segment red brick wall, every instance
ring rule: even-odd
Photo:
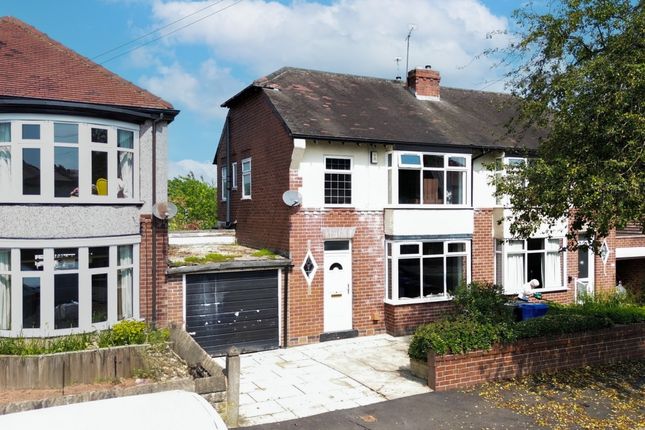
[[[370,335],[384,332],[385,325],[383,308],[384,292],[384,264],[383,215],[381,211],[356,211],[352,209],[334,209],[316,210],[300,209],[290,217],[290,251],[294,267],[289,277],[288,304],[289,308],[288,329],[289,345],[317,342],[320,334],[324,332],[324,241],[321,228],[326,227],[356,227],[355,236],[351,239],[352,257],[353,329],[358,330],[360,335]],[[309,243],[318,268],[311,286],[311,294],[308,293],[307,283],[300,269],[307,252]]]
[[[440,75],[438,71],[429,69],[413,69],[408,72],[407,83],[411,90],[420,96],[440,97]]]
[[[436,321],[452,310],[453,306],[451,301],[427,303],[418,304],[400,305],[385,304],[385,321],[387,333],[396,336],[404,335],[412,333],[419,325],[430,322]]]
[[[486,282],[495,283],[495,259],[493,231],[493,209],[476,209],[474,212],[474,227],[472,245],[472,280],[478,282]]]
[[[184,319],[183,310],[184,303],[183,302],[183,276],[179,274],[174,274],[167,277],[166,282],[158,291],[158,307],[157,312],[158,326],[169,327],[174,323],[181,327],[185,323]]]
[[[166,279],[165,273],[167,269],[168,241],[168,234],[167,223],[159,220],[149,215],[141,215],[140,220],[141,241],[140,248],[140,316],[149,322],[152,322],[152,269],[153,265],[152,256],[152,223],[156,222],[156,252],[157,256],[156,260],[157,282],[157,319],[161,326],[160,312],[164,312],[162,303],[160,299],[165,293],[164,291]],[[178,297],[181,301],[181,290]]]
[[[285,126],[276,115],[266,95],[261,92],[247,98],[229,111],[229,122],[231,141],[231,163],[237,162],[237,190],[231,191],[231,220],[237,223],[237,239],[240,244],[257,248],[266,247],[285,255],[288,251],[288,238],[289,214],[293,211],[282,202],[282,194],[289,189],[289,168],[293,147],[293,142]],[[250,200],[242,200],[242,159],[252,157],[252,191]],[[218,186],[218,217],[221,222],[226,220],[226,202],[222,201],[221,177]],[[225,142],[219,146],[217,164],[219,177],[222,168],[226,163],[226,153]]]
[[[434,391],[442,391],[470,386],[487,381],[508,379],[528,374],[574,368],[589,365],[631,359],[641,359],[645,357],[645,323],[626,326],[619,326],[592,332],[576,333],[549,338],[527,339],[508,346],[497,347],[490,351],[478,351],[460,355],[436,356],[432,351],[428,355],[428,384]]]

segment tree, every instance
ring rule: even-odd
[[[179,176],[168,181],[168,191],[169,199],[177,206],[178,210],[177,214],[170,222],[169,226],[171,230],[198,229],[209,229],[215,227],[217,220],[216,214],[217,206],[216,199],[217,191],[214,185],[206,183],[203,178],[197,179],[191,171],[187,176]]]
[[[594,246],[613,229],[635,222],[645,231],[645,16],[643,3],[624,0],[564,0],[551,3],[547,12],[535,12],[530,5],[513,13],[519,29],[515,35],[515,42],[503,50],[503,62],[510,67],[508,75],[511,92],[520,99],[520,111],[511,124],[512,131],[518,132],[532,126],[543,128],[548,132],[539,145],[537,160],[512,170],[499,183],[497,194],[508,194],[515,213],[511,220],[511,232],[522,237],[532,236],[541,222],[552,226],[563,217],[570,217],[569,238],[575,237],[577,232],[586,230],[595,240]]]

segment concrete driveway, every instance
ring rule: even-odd
[[[423,393],[431,392],[425,382],[410,375],[407,351],[409,337],[393,337],[386,334],[368,337],[355,338],[243,355],[241,359],[241,386],[240,409],[241,425],[245,426],[289,420],[341,409],[346,409]],[[218,358],[219,364],[224,364],[224,358]]]

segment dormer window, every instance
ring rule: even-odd
[[[69,201],[87,203],[115,203],[135,200],[137,196],[138,178],[136,171],[138,152],[138,127],[124,123],[108,122],[96,124],[58,120],[50,121],[45,115],[42,120],[0,119],[0,202],[35,203]]]

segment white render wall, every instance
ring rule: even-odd
[[[350,143],[322,142],[314,142],[308,139],[305,143],[306,147],[299,164],[295,158],[291,168],[297,168],[302,180],[302,187],[298,190],[303,197],[302,208],[324,208],[324,175],[325,167],[324,160],[325,156],[350,157],[352,161],[352,208],[359,210],[382,210],[387,205],[388,185],[386,147],[382,145],[374,145]],[[376,151],[378,155],[378,164],[370,164],[370,151]],[[299,141],[301,146],[303,141]]]
[[[139,152],[140,168],[140,199],[143,203],[140,214],[152,214],[152,121],[146,121],[140,128]],[[156,168],[157,172],[156,187],[157,202],[167,201],[167,172],[168,134],[166,122],[159,122],[157,125],[157,134],[156,145],[157,151]]]
[[[475,159],[472,162],[473,170],[472,174],[473,178],[472,186],[473,204],[473,208],[491,208],[496,206],[496,200],[494,196],[495,186],[489,183],[493,176],[492,172],[487,170],[485,165],[494,163],[496,158],[501,156],[501,152],[492,152]]]
[[[440,236],[445,235],[472,235],[474,228],[474,220],[473,210],[469,209],[409,209],[386,209],[385,213],[384,226],[386,235],[399,236],[436,235]]]

